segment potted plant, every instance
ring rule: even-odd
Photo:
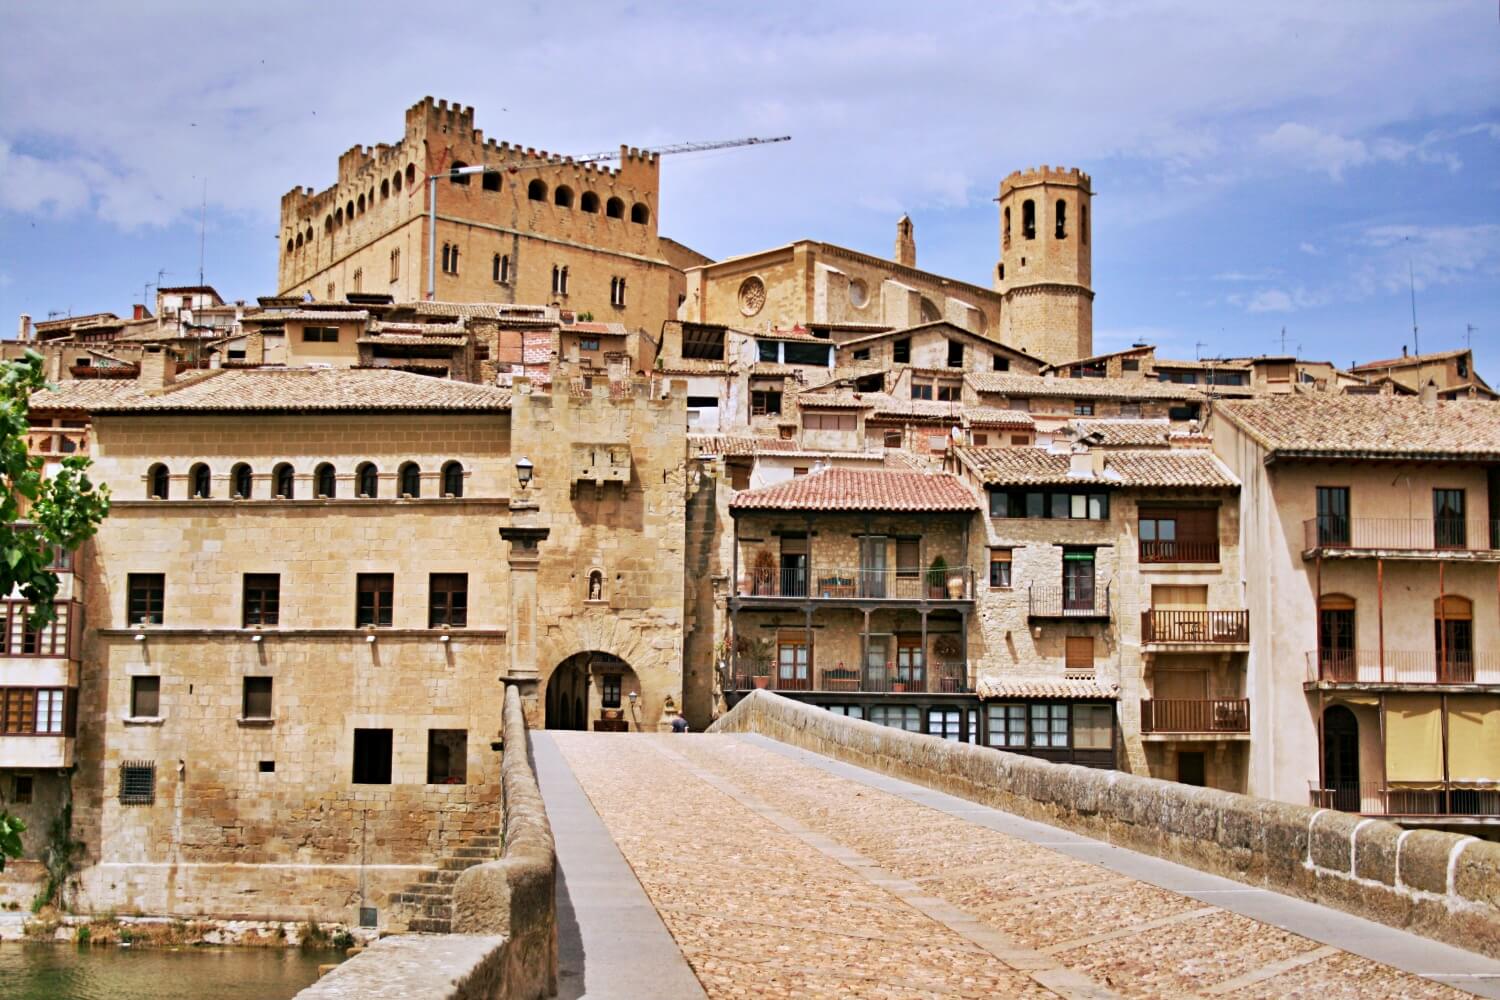
[[[944,557],[939,553],[930,564],[928,575],[929,599],[940,599],[944,596],[946,583],[948,576],[948,568]]]
[[[907,683],[899,674],[894,663],[887,661],[887,669],[892,679],[890,687],[892,693],[905,693],[907,688]]]
[[[769,639],[751,639],[746,644],[746,651],[751,662],[752,681],[755,689],[765,689],[769,687],[770,679],[770,668],[772,645]]]

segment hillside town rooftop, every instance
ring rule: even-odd
[[[1090,483],[1126,487],[1230,488],[1238,485],[1237,479],[1212,453],[1205,450],[1148,451],[1113,451],[1102,455],[1102,466],[1095,466],[1090,455],[1089,469],[1082,471],[1074,469],[1073,456],[1034,448],[966,448],[957,450],[958,460],[987,486],[1056,485]]]
[[[731,503],[731,511],[750,510],[852,511],[938,512],[946,511],[967,512],[979,509],[978,499],[956,478],[950,474],[834,469],[739,493]]]
[[[1480,400],[1427,402],[1411,397],[1314,396],[1286,396],[1273,399],[1228,402],[1219,405],[1224,417],[1271,453],[1269,457],[1442,458],[1500,459],[1500,409]]]

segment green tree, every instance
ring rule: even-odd
[[[0,365],[0,596],[16,592],[33,606],[27,626],[36,630],[55,619],[54,603],[60,583],[51,568],[60,551],[72,551],[94,534],[110,507],[107,487],[94,485],[87,476],[88,458],[74,455],[63,458],[49,477],[42,457],[30,454],[27,444],[31,395],[47,386],[42,369],[43,357],[29,350],[23,358]],[[20,834],[25,828],[21,821],[0,809],[0,871],[7,857],[19,857],[21,850]]]

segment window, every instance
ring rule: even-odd
[[[198,463],[191,468],[189,474],[191,495],[195,498],[209,498],[211,494],[211,474],[208,466],[202,463]]]
[[[1008,206],[1003,209],[1003,224],[1002,231],[1003,249],[1009,249],[1011,238],[1011,216],[1010,209]]]
[[[336,493],[336,476],[334,468],[330,463],[321,463],[316,468],[314,473],[315,489],[315,495],[319,498],[333,498]]]
[[[898,578],[916,578],[920,576],[921,567],[920,544],[919,539],[896,539],[896,574]]]
[[[998,549],[990,551],[989,576],[989,586],[994,589],[1008,589],[1012,587],[1012,549]]]
[[[718,397],[712,396],[693,396],[689,395],[686,400],[688,409],[716,409],[719,405],[719,401]]]
[[[121,764],[118,800],[121,805],[154,805],[155,763],[146,761],[128,761]]]
[[[600,351],[600,339],[592,337],[581,337],[578,342],[580,350],[584,351],[595,352]]]
[[[612,305],[618,307],[624,307],[626,304],[625,292],[626,286],[626,279],[623,277],[611,277],[611,285],[610,300]]]
[[[553,202],[557,207],[572,208],[574,195],[572,189],[565,185],[559,185],[554,191]]]
[[[508,255],[496,255],[493,264],[493,277],[495,281],[504,284],[508,284],[512,281],[511,262]]]
[[[1095,562],[1095,553],[1093,549],[1065,549],[1063,553],[1063,610],[1090,611],[1095,609],[1095,589],[1096,585]]]
[[[1065,669],[1069,671],[1082,671],[1092,674],[1095,666],[1094,637],[1090,636],[1066,636],[1065,641]]]
[[[1464,489],[1433,489],[1434,527],[1434,543],[1436,548],[1449,549],[1462,549],[1466,547],[1465,495]]]
[[[939,383],[936,387],[937,400],[942,401],[959,402],[961,397],[961,384],[945,384]]]
[[[1089,210],[1087,205],[1080,206],[1080,234],[1082,243],[1086,245],[1089,241]]]
[[[356,268],[353,273],[352,280],[353,291],[356,293],[362,292],[362,268]]]
[[[797,466],[793,468],[793,478],[804,476],[808,474],[810,468],[803,466]]]
[[[779,415],[782,411],[782,393],[777,390],[751,390],[751,416]]]
[[[258,762],[258,769],[259,773],[275,773],[275,760],[262,760]]]
[[[358,784],[391,784],[392,729],[368,729],[358,728],[354,730],[353,765],[352,782]]]
[[[1356,602],[1344,594],[1324,594],[1319,601],[1318,643],[1320,679],[1327,680],[1353,681],[1358,679],[1355,657]]]
[[[304,343],[337,343],[339,339],[337,327],[323,326],[304,326],[302,332],[302,339]]]
[[[429,619],[428,628],[461,628],[467,626],[467,573],[445,573],[430,575]]]
[[[0,695],[4,695],[0,708],[3,712],[3,725],[0,725],[0,733],[30,735],[36,732],[36,689],[16,687],[12,688],[0,688]]]
[[[279,574],[268,574],[246,573],[243,582],[243,627],[266,627],[278,625],[279,616]]]
[[[883,446],[886,448],[894,448],[898,449],[902,447],[902,433],[899,431],[887,431],[883,433]]]
[[[1219,558],[1217,508],[1166,509],[1141,505],[1139,522],[1140,556],[1142,562],[1217,562]]]
[[[990,515],[997,518],[1041,518],[1107,520],[1109,515],[1109,494],[1102,492],[998,490],[990,493]],[[1026,440],[1012,442],[1024,445]]]
[[[601,679],[601,704],[603,708],[621,708],[621,687],[622,677],[618,674],[604,674]]]
[[[994,371],[1005,372],[1010,370],[1010,360],[997,354],[992,357],[992,366]]]
[[[1034,202],[1029,199],[1023,202],[1022,209],[1022,219],[1023,239],[1032,240],[1036,237],[1036,215]]]
[[[12,801],[17,804],[31,804],[33,795],[33,777],[29,775],[18,775],[13,776]]]
[[[539,179],[534,179],[529,182],[527,189],[527,196],[529,200],[536,201],[546,201],[547,189],[545,182]]]
[[[623,219],[625,209],[624,202],[620,199],[616,197],[610,197],[606,204],[606,215],[610,218],[619,219]]]
[[[399,494],[404,498],[416,498],[421,496],[421,475],[419,466],[413,462],[402,463],[398,471]]]
[[[852,356],[852,360],[857,361],[867,361],[871,359],[871,349],[867,348],[853,350]]]
[[[892,359],[893,363],[902,364],[910,363],[911,351],[911,343],[910,338],[901,338],[894,341],[892,347]]]
[[[1026,706],[1022,704],[993,704],[987,706],[988,724],[988,745],[995,747],[1026,747]]]
[[[148,494],[151,499],[166,500],[169,495],[169,484],[170,480],[168,471],[165,465],[158,463],[151,466],[147,474]]]
[[[921,722],[918,709],[914,706],[890,705],[873,705],[868,708],[867,720],[873,723],[912,732],[921,732]]]
[[[134,718],[160,718],[160,676],[135,676],[131,678],[130,715]]]
[[[1068,746],[1069,724],[1067,704],[1055,704],[1037,703],[1029,705],[1030,711],[1031,746],[1043,748],[1063,748]]]
[[[764,340],[757,340],[757,359],[762,362],[775,363],[780,361],[780,344],[774,341]]]
[[[855,704],[833,704],[821,706],[826,710],[833,714],[858,719],[864,718],[864,713],[863,706]]]
[[[947,343],[947,367],[951,367],[962,368],[964,364],[964,345],[961,341],[949,340]]]
[[[459,461],[449,461],[443,465],[441,474],[442,484],[442,491],[445,497],[458,498],[464,495],[464,469]]]
[[[1066,202],[1062,199],[1058,199],[1055,204],[1055,238],[1060,239],[1065,239],[1067,234],[1066,227]]]
[[[427,783],[457,785],[466,784],[467,744],[467,730],[444,730],[434,729],[428,731]]]
[[[357,575],[356,627],[388,627],[392,626],[393,600],[393,575],[388,573],[362,573]]]
[[[455,244],[449,244],[445,243],[443,249],[443,271],[448,274],[457,275],[459,271],[460,248]]]
[[[359,465],[356,470],[357,490],[359,496],[365,498],[373,498],[378,496],[378,469],[373,463],[366,462]]]
[[[128,604],[128,623],[133,624],[161,624],[164,619],[164,574],[156,573],[130,573],[127,578]]]
[[[268,676],[248,676],[243,678],[242,693],[242,719],[272,719],[273,697],[273,679]]]
[[[1348,487],[1316,487],[1317,540],[1320,546],[1348,546],[1350,542],[1350,492]]]
[[[292,499],[294,495],[294,487],[295,477],[293,467],[288,463],[280,463],[273,470],[273,497],[280,499]]]
[[[1073,412],[1075,416],[1093,416],[1095,412],[1094,402],[1090,400],[1074,400]]]
[[[911,398],[922,400],[932,400],[934,393],[934,387],[932,383],[920,383],[914,380],[911,385]]]
[[[1475,679],[1473,644],[1473,603],[1465,597],[1450,594],[1435,601],[1435,637],[1434,646],[1437,657],[1439,683],[1473,683]]]
[[[597,194],[593,192],[586,192],[581,196],[580,203],[580,209],[585,212],[595,214],[599,213],[599,198]]]
[[[390,281],[394,282],[398,280],[400,275],[400,249],[396,248],[391,251],[390,258]]]
[[[973,445],[977,447],[984,447],[988,445],[988,434],[986,433],[975,432],[972,436],[973,438]]]
[[[554,265],[552,272],[552,294],[557,295],[568,295],[568,268],[565,266]]]
[[[1108,750],[1113,747],[1113,707],[1109,705],[1099,705],[1080,704],[1072,706],[1072,729],[1073,745],[1075,749],[1085,749]]]
[[[777,671],[778,687],[807,687],[809,679],[810,657],[810,648],[805,633],[788,633],[779,638],[777,648]]]
[[[482,190],[490,192],[497,192],[501,190],[502,180],[499,172],[492,169],[485,172],[482,176],[481,182]]]
[[[783,359],[786,364],[827,366],[830,358],[830,349],[828,345],[822,344],[796,343],[792,342],[783,344]]]
[[[1119,417],[1124,418],[1137,419],[1141,417],[1141,404],[1138,402],[1121,402],[1119,405]]]
[[[631,208],[630,222],[638,224],[646,224],[649,220],[649,209],[643,203],[634,203]]]
[[[927,715],[927,733],[949,741],[960,742],[969,742],[966,730],[967,712],[961,709],[929,708]]]
[[[852,431],[856,429],[856,415],[849,413],[832,413],[806,412],[802,416],[804,429],[813,430]]]

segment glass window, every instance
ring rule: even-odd
[[[1012,550],[992,550],[990,554],[990,561],[989,584],[991,588],[1003,589],[1012,587]]]
[[[128,623],[133,624],[162,624],[164,620],[164,574],[156,573],[134,573],[127,576],[128,604]]]
[[[133,718],[154,718],[160,715],[160,676],[136,676],[131,678],[131,700],[130,713]]]
[[[356,627],[391,627],[393,618],[393,574],[363,573],[357,575],[357,594]]]
[[[965,712],[961,709],[931,708],[927,712],[928,734],[950,741],[961,742],[967,741]]]
[[[622,675],[616,674],[606,674],[601,677],[601,707],[613,709],[621,707],[622,687]]]
[[[245,574],[243,584],[243,626],[248,627],[277,625],[279,618],[279,574]]]
[[[45,689],[37,691],[36,723],[36,733],[41,734],[62,734],[64,725],[64,691],[60,689]]]
[[[892,359],[894,363],[901,364],[910,363],[910,358],[911,342],[909,338],[902,338],[893,342]]]
[[[461,628],[467,625],[467,574],[463,573],[430,574],[429,628]]]
[[[1107,750],[1113,747],[1113,735],[1112,730],[1113,710],[1111,705],[1084,705],[1073,705],[1073,745],[1075,749],[1094,749]]]
[[[783,344],[783,355],[785,363],[810,365],[827,366],[829,359],[830,346],[825,344],[813,344],[793,342]]]
[[[1068,746],[1068,716],[1069,708],[1067,704],[1053,704],[1039,703],[1030,705],[1031,729],[1031,746],[1036,747],[1064,748]]]
[[[1074,519],[1086,519],[1088,516],[1088,499],[1086,495],[1080,494],[1074,494],[1069,497],[1070,503],[1069,516]]]
[[[874,705],[869,707],[867,719],[873,723],[912,732],[921,732],[921,723],[919,712],[916,706],[890,705]]]
[[[1026,743],[1026,706],[1022,704],[1000,704],[987,706],[988,720],[988,741],[990,746],[999,747],[1024,747]]]
[[[757,341],[758,347],[758,357],[761,362],[778,362],[780,358],[778,343],[774,341],[764,340]]]
[[[863,706],[859,705],[841,705],[828,705],[822,706],[828,711],[834,714],[841,715],[852,718],[860,719],[864,718],[864,713]]]

